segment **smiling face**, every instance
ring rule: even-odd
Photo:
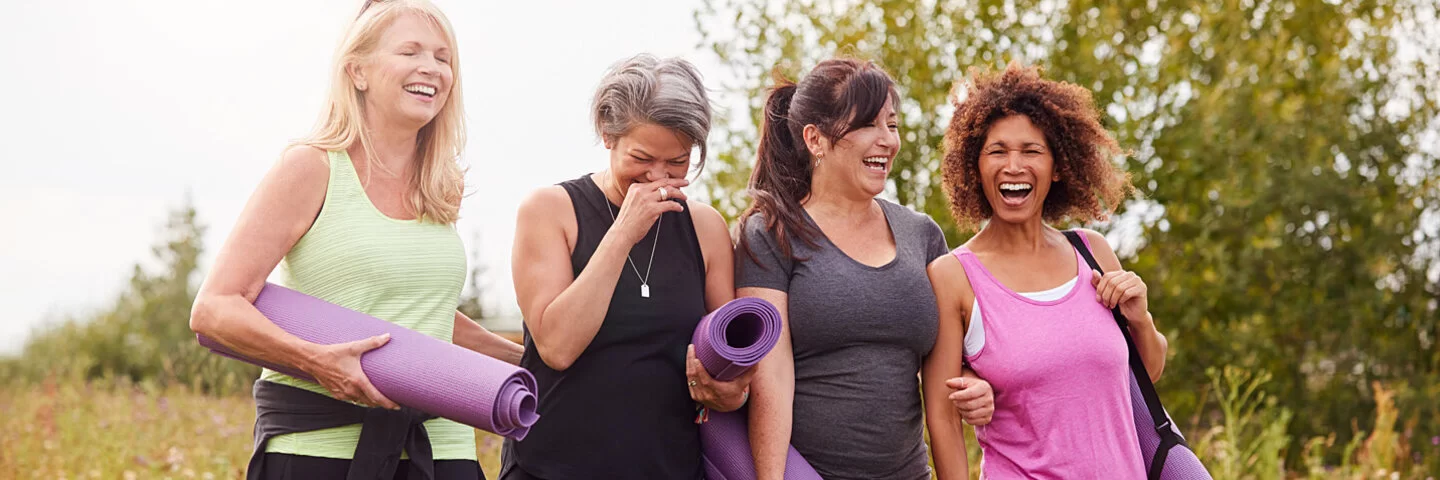
[[[633,128],[625,134],[606,141],[606,147],[610,149],[610,170],[619,194],[623,195],[631,184],[651,182],[667,178],[685,178],[689,171],[691,154],[694,143],[684,135],[674,130],[645,122]]]
[[[1059,180],[1054,169],[1054,160],[1043,132],[1024,115],[1013,115],[995,121],[988,130],[980,155],[978,164],[984,195],[994,211],[992,219],[1010,223],[1019,223],[1041,218],[1045,199],[1052,183]]]
[[[833,143],[819,142],[822,159],[815,172],[838,180],[837,184],[850,186],[873,197],[883,192],[889,172],[901,145],[898,129],[898,121],[893,99],[889,99],[869,124],[852,131]]]
[[[365,92],[365,109],[375,113],[384,123],[418,130],[436,117],[447,103],[454,76],[451,61],[453,50],[440,26],[416,14],[404,14],[395,19],[382,33],[374,51],[367,58],[347,69],[357,88]]]

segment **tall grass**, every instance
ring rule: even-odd
[[[125,377],[89,380],[79,375],[56,375],[39,382],[0,382],[0,479],[166,478],[241,479],[250,454],[254,409],[247,395],[212,395],[175,382],[131,382]],[[1376,401],[1373,430],[1359,433],[1346,445],[1335,445],[1335,434],[1297,442],[1284,432],[1292,413],[1263,392],[1269,376],[1228,367],[1210,372],[1211,386],[1223,418],[1214,426],[1191,435],[1191,445],[1217,479],[1428,479],[1436,477],[1435,460],[1440,457],[1440,440],[1431,443],[1430,451],[1411,451],[1408,431],[1414,431],[1414,420],[1403,420],[1394,399],[1405,390],[1372,383]],[[501,437],[477,430],[477,454],[488,477],[498,474]],[[973,477],[977,475],[980,458],[972,429],[966,428]],[[1287,471],[1283,461],[1290,449],[1301,449],[1303,466]],[[1326,462],[1327,455],[1340,458],[1339,462]]]
[[[215,397],[195,393],[183,386],[158,387],[151,383],[62,381],[52,378],[35,385],[6,387],[0,394],[0,449],[0,478],[240,478],[246,464],[254,414],[250,400],[242,396]]]
[[[1440,455],[1440,441],[1432,442],[1433,449],[1428,452],[1410,452],[1410,434],[1395,429],[1400,415],[1395,403],[1396,391],[1376,382],[1371,385],[1376,403],[1373,431],[1364,432],[1353,426],[1356,434],[1346,445],[1335,445],[1335,433],[1297,443],[1286,432],[1286,427],[1294,414],[1288,408],[1278,407],[1275,399],[1264,392],[1263,387],[1271,378],[1268,373],[1255,373],[1229,366],[1206,371],[1223,419],[1192,442],[1192,447],[1216,479],[1262,480],[1300,478],[1317,479],[1430,479],[1437,473],[1434,465]],[[1303,470],[1287,471],[1284,462],[1291,448],[1300,448]],[[1340,457],[1340,464],[1326,463],[1326,457]],[[1412,419],[1406,431],[1413,432],[1417,419]]]
[[[189,479],[241,479],[251,453],[254,406],[250,397],[243,395],[214,395],[198,393],[195,388],[172,382],[131,382],[124,378],[88,381],[75,377],[50,377],[36,384],[9,382],[0,391],[0,479]],[[477,452],[485,473],[492,478],[498,473],[501,438],[477,430]]]

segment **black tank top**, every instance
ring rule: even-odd
[[[706,312],[704,297],[705,266],[688,206],[685,211],[665,213],[658,230],[654,227],[634,246],[622,271],[601,327],[583,353],[563,373],[551,369],[540,359],[527,328],[525,332],[525,351],[520,365],[533,373],[537,380],[540,418],[523,441],[506,440],[501,478],[539,478],[548,480],[618,478],[629,479],[699,479],[702,475],[695,402],[690,398],[685,371],[686,350],[698,321]],[[613,222],[618,206],[612,205],[589,175],[560,184],[570,196],[576,215],[578,233],[571,259],[574,275],[580,275]],[[654,245],[654,261],[648,281],[650,298],[641,297],[641,281],[634,268],[644,274]]]

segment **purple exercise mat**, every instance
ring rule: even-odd
[[[781,319],[777,308],[765,300],[752,297],[742,297],[726,303],[701,319],[692,337],[696,357],[712,377],[721,381],[730,381],[749,368],[757,364],[777,343],[781,332]]]
[[[373,385],[384,395],[399,404],[514,439],[523,439],[537,419],[536,379],[527,370],[377,318],[268,282],[254,301],[255,307],[280,328],[306,341],[322,344],[346,343],[387,333],[391,336],[387,344],[363,354],[361,367]],[[275,370],[295,377],[313,381],[311,377],[295,370],[246,358],[207,337],[197,335],[199,343],[218,354]]]
[[[751,297],[742,297],[728,303],[701,319],[692,338],[697,358],[713,378],[723,381],[731,380],[760,361],[777,344],[782,326],[779,311],[767,301]],[[711,412],[709,420],[700,426],[703,466],[708,480],[754,480],[756,476],[749,440],[747,414],[742,410],[728,413]],[[788,480],[821,480],[820,476],[794,448],[789,447],[784,477]]]
[[[754,462],[748,438],[748,425],[746,409],[725,413],[712,412],[708,421],[701,425],[702,463],[708,480],[754,480],[757,476],[754,469]],[[788,449],[784,476],[785,480],[823,480],[793,446]]]
[[[1150,468],[1161,438],[1156,431],[1157,424],[1150,414],[1137,381],[1132,373],[1129,379],[1130,391],[1134,420],[1147,472]],[[1160,476],[1160,480],[1212,480],[1211,475],[1191,450],[1187,448],[1176,446],[1170,450]],[[1172,420],[1170,428],[1179,436],[1180,432]]]

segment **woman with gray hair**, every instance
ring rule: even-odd
[[[733,252],[726,222],[714,208],[686,197],[692,150],[699,149],[696,171],[703,165],[712,110],[698,71],[685,60],[639,55],[618,63],[601,81],[591,106],[596,132],[610,153],[608,169],[534,191],[519,207],[512,261],[516,296],[524,317],[525,352],[520,364],[534,373],[539,385],[539,420],[523,441],[506,441],[501,479],[627,478],[694,479],[702,477],[697,414],[700,406],[722,412],[738,410],[747,399],[751,371],[729,382],[714,381],[699,364],[688,341],[702,316],[733,299]]]

